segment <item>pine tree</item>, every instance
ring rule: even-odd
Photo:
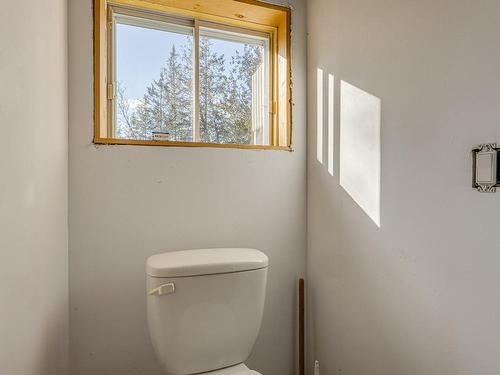
[[[192,141],[192,92],[191,69],[190,60],[180,56],[174,45],[166,62],[166,66],[161,69],[159,78],[153,81],[147,89],[142,102],[137,111],[136,121],[146,130],[151,134],[154,131],[169,132],[171,140],[184,141]]]
[[[211,50],[211,41],[203,36],[200,40],[200,137],[202,142],[219,143],[227,143],[228,139],[227,134],[228,113],[225,110],[225,95],[228,85],[228,78],[225,74],[225,60],[223,55],[219,55]]]
[[[225,55],[216,53],[209,38],[201,37],[200,42],[200,138],[201,142],[247,144],[252,142],[252,80],[262,63],[262,51],[260,46],[245,45],[242,53],[237,52],[229,64],[230,68],[228,72]],[[188,42],[182,49],[180,54],[173,45],[165,65],[159,72],[159,77],[150,84],[140,104],[134,110],[125,98],[125,90],[122,86],[118,91],[117,104],[118,126],[119,136],[131,139],[150,139],[153,131],[169,132],[171,140],[188,141],[193,140],[193,88],[192,43]]]
[[[166,102],[166,91],[165,93],[166,85],[165,68],[162,68],[159,75],[159,78],[153,81],[147,88],[141,104],[137,107],[137,121],[148,136],[144,139],[150,139],[152,131],[158,131],[167,132],[166,119],[167,115],[166,110],[167,109]]]
[[[172,48],[167,64],[166,75],[166,97],[167,113],[166,122],[168,130],[171,134],[173,140],[190,141],[192,138],[192,106],[190,79],[191,73],[182,63],[174,45]]]
[[[235,143],[247,144],[251,142],[252,132],[252,97],[253,93],[252,80],[254,75],[262,64],[262,54],[261,47],[252,45],[244,45],[243,53],[237,52],[231,62],[232,67],[229,80],[231,84],[229,91],[228,108],[229,116],[232,120],[232,137]]]

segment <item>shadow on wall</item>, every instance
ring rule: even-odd
[[[379,228],[380,227],[381,163],[381,99],[345,81],[340,81],[340,129],[339,152],[339,182],[342,187]],[[325,75],[322,69],[317,68],[317,140],[316,145],[317,161],[327,168],[329,174],[334,177],[335,105],[335,78],[333,74],[328,74],[326,96],[324,87]],[[327,102],[326,109],[327,124],[325,128],[325,98]]]

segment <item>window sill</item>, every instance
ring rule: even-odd
[[[277,146],[259,145],[237,144],[219,144],[215,143],[193,142],[165,141],[132,140],[125,139],[103,138],[94,138],[93,143],[101,145],[125,145],[148,146],[177,147],[195,147],[235,149],[265,150],[287,151],[292,152],[294,149],[290,146]]]

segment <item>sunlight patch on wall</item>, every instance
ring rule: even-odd
[[[328,73],[328,148],[327,152],[328,158],[328,170],[329,174],[333,176],[334,172],[334,166],[333,168],[334,158],[334,75]]]
[[[323,70],[317,67],[317,94],[316,98],[317,104],[317,109],[316,113],[317,119],[317,160],[321,163],[323,163]]]
[[[381,117],[381,100],[374,96],[344,81],[341,81],[340,126],[340,184],[343,188],[374,222],[380,228],[380,192],[381,156],[380,139]]]

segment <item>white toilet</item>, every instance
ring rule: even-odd
[[[249,357],[260,328],[263,312],[267,277],[268,257],[256,249],[224,248],[180,251],[154,255],[147,259],[147,302],[148,322],[151,339],[158,358],[167,374],[172,375],[183,375],[204,373],[204,375],[261,375],[247,368],[243,362]]]

